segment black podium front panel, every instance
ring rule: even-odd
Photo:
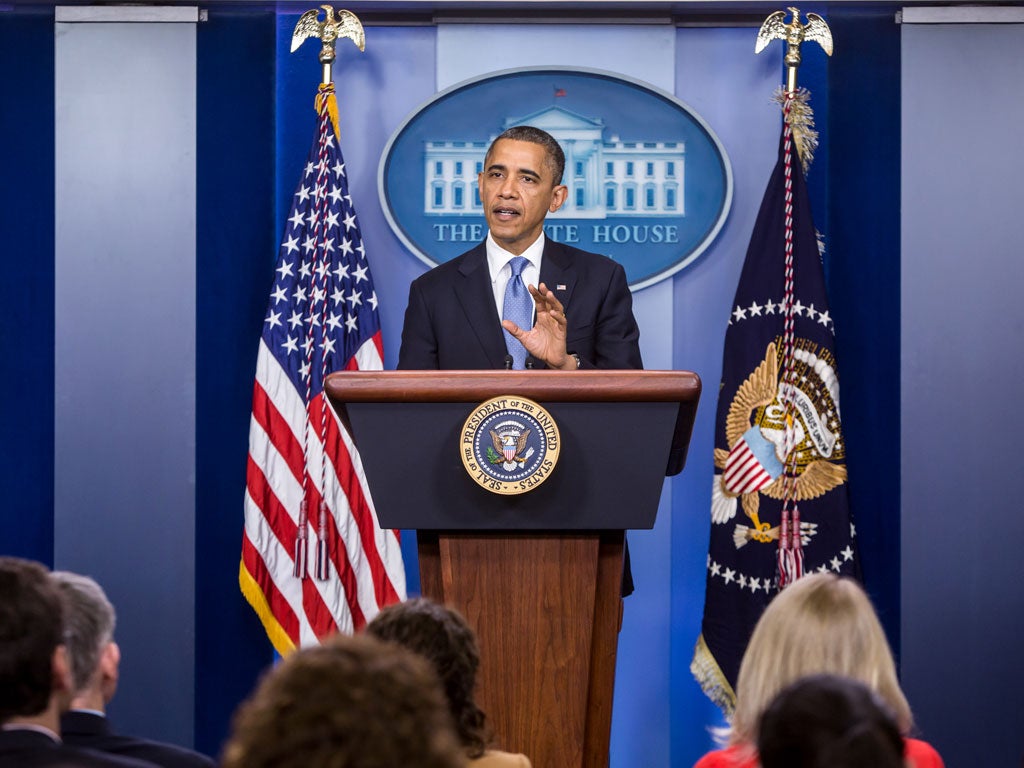
[[[665,476],[667,456],[680,406],[673,402],[598,403],[594,402],[541,403],[556,421],[562,439],[557,467],[543,483],[521,495],[505,496],[483,489],[467,474],[460,457],[460,437],[463,424],[479,403],[347,403],[348,416],[370,486],[379,521],[384,528],[451,530],[561,530],[650,529],[654,524]]]

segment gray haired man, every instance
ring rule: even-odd
[[[98,583],[89,577],[58,570],[53,577],[64,597],[66,634],[73,685],[72,708],[61,716],[61,731],[64,741],[68,744],[117,755],[145,760],[165,768],[213,768],[214,762],[203,754],[171,744],[117,734],[111,729],[104,710],[116,692],[119,676],[120,650],[114,639],[116,616],[114,608]]]

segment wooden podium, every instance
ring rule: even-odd
[[[665,474],[677,474],[683,467],[702,384],[695,373],[668,371],[536,371],[345,371],[329,375],[324,390],[358,446],[381,527],[417,530],[422,594],[460,610],[477,632],[482,656],[477,699],[494,731],[497,747],[527,754],[537,768],[607,767],[617,640],[622,614],[621,588],[624,530],[653,528]],[[461,462],[459,447],[462,426],[478,404],[501,395],[526,397],[542,405],[558,424],[562,446],[556,468],[542,484],[519,496],[495,495],[474,482]]]

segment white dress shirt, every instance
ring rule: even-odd
[[[511,268],[508,262],[517,255],[503,249],[493,238],[489,232],[486,241],[486,251],[488,266],[498,317],[502,319],[505,292],[507,284],[511,276]],[[537,286],[539,282],[541,263],[545,240],[545,236],[542,232],[535,242],[531,245],[520,255],[526,257],[529,263],[525,266],[521,274],[524,284]]]

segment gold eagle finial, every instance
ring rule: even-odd
[[[787,91],[796,91],[796,70],[801,62],[800,46],[806,40],[818,42],[829,57],[834,49],[830,28],[822,17],[814,13],[807,13],[807,24],[801,24],[799,8],[789,7],[788,11],[792,14],[792,20],[787,25],[784,11],[776,11],[767,17],[760,28],[755,45],[755,54],[762,52],[773,39],[786,40],[787,48],[784,60],[787,70]]]
[[[350,38],[361,51],[365,51],[365,34],[361,22],[355,14],[347,10],[341,10],[336,13],[330,5],[323,5],[318,9],[313,9],[301,14],[293,32],[290,51],[295,52],[308,37],[316,37],[322,41],[319,59],[324,68],[324,83],[331,82],[330,72],[335,56],[335,42],[341,38]],[[320,8],[325,11],[324,21],[319,21]]]

